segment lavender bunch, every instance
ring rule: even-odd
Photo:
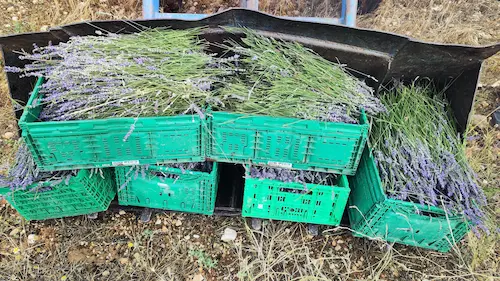
[[[176,180],[179,179],[180,175],[167,172],[159,171],[150,169],[150,165],[145,165],[143,166],[131,166],[129,170],[125,174],[126,181],[119,187],[119,190],[123,189],[129,184],[131,180],[136,180],[140,177],[144,179],[153,177],[157,177],[163,182],[167,179],[172,179]],[[188,174],[191,172],[202,172],[211,173],[213,168],[213,163],[206,161],[204,162],[199,162],[177,163],[172,163],[160,165],[166,167],[176,168],[181,170],[182,174]]]
[[[204,161],[206,162],[195,162],[181,163],[177,163],[165,164],[165,166],[179,169],[184,173],[188,171],[196,171],[208,173],[211,173],[213,168],[213,163],[208,161]]]
[[[238,60],[234,63],[240,70],[241,75],[231,78],[218,92],[218,97],[223,105],[219,105],[223,110],[227,110],[250,114],[260,114],[326,121],[350,123],[357,123],[362,108],[371,115],[375,115],[386,110],[371,88],[345,71],[342,65],[330,62],[298,43],[288,42],[265,37],[246,29],[242,29],[246,37],[242,39],[243,45],[232,40],[221,46],[228,52],[234,53]]]
[[[183,30],[148,29],[138,33],[118,35],[73,37],[67,42],[55,46],[35,47],[33,54],[22,52],[21,59],[33,61],[22,69],[7,66],[5,71],[18,72],[23,76],[44,76],[47,80],[39,90],[43,97],[43,109],[40,115],[41,120],[73,120],[118,117],[161,116],[191,113],[198,114],[203,117],[202,109],[207,102],[213,101],[210,90],[217,77],[227,74],[226,70],[207,66],[218,60],[212,55],[205,53],[207,43],[199,38],[202,28]]]
[[[252,178],[263,179],[267,179],[278,180],[284,182],[291,182],[304,184],[304,186],[307,184],[313,184],[330,185],[332,186],[336,184],[337,176],[333,174],[321,172],[299,170],[295,170],[262,166],[250,166],[249,176]]]
[[[30,191],[41,192],[51,190],[53,186],[57,185],[63,182],[68,186],[71,177],[77,174],[77,170],[69,171],[45,172],[40,172],[26,144],[22,140],[19,144],[15,157],[14,164],[8,171],[6,176],[0,176],[0,186],[10,188],[11,191],[24,190],[30,188]],[[34,184],[36,184],[35,188],[30,187]],[[47,182],[50,182],[50,185],[46,185]]]
[[[487,230],[483,222],[484,214],[481,208],[486,205],[486,199],[482,190],[478,185],[476,176],[467,161],[465,154],[465,146],[456,130],[454,118],[450,115],[451,111],[443,96],[435,92],[430,86],[420,87],[412,85],[408,87],[401,86],[381,97],[382,101],[389,110],[388,114],[383,114],[375,119],[370,137],[382,182],[387,194],[391,198],[419,203],[434,206],[443,206],[450,212],[463,214],[475,224],[481,228]]]

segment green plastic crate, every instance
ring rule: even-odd
[[[41,220],[74,216],[89,214],[107,210],[116,193],[116,188],[113,175],[111,169],[103,169],[103,179],[100,174],[91,175],[90,170],[80,170],[77,175],[72,177],[67,185],[63,182],[54,185],[50,191],[38,192],[32,190],[40,185],[34,184],[28,187],[27,190],[11,192],[9,188],[0,188],[0,195],[4,195],[6,199],[26,220]],[[46,186],[50,186],[53,182],[46,182],[41,185],[42,187]]]
[[[41,97],[39,93],[39,88],[44,79],[40,78],[37,83],[20,120],[19,125],[22,130],[22,137],[27,144],[40,170],[46,171],[80,169],[84,168],[152,164],[174,162],[193,162],[204,161],[205,153],[205,137],[206,122],[197,115],[164,117],[142,117],[137,119],[131,118],[116,118],[89,120],[39,122],[38,117],[41,110]],[[126,142],[122,141],[133,123],[136,128]]]
[[[349,178],[351,193],[349,200],[349,220],[355,236],[373,238],[445,252],[449,251],[453,245],[464,237],[468,230],[469,223],[461,216],[448,215],[441,208],[413,203],[400,200],[388,199],[383,190],[378,170],[372,154],[367,146],[363,153],[356,175]]]
[[[242,214],[243,217],[251,217],[309,223],[318,224],[331,225],[335,226],[339,225],[346,206],[350,190],[347,179],[345,175],[340,175],[337,186],[329,186],[313,184],[306,184],[307,193],[301,193],[304,189],[304,185],[300,183],[287,183],[276,180],[249,178],[248,175],[245,181]]]
[[[179,169],[161,166],[149,166],[144,177],[139,173],[136,178],[130,167],[119,167],[115,169],[118,189],[118,197],[120,205],[145,207],[202,214],[212,215],[214,211],[216,197],[218,184],[218,164],[214,163],[211,173],[192,171],[183,171]],[[167,178],[163,180],[153,172],[161,172],[178,176],[176,179]]]
[[[360,117],[360,124],[349,124],[298,119],[237,114],[224,112],[212,112],[210,120],[210,136],[208,136],[207,157],[221,162],[225,162],[273,166],[285,168],[320,171],[341,174],[351,175],[355,174],[363,148],[367,140],[369,124],[364,111]]]

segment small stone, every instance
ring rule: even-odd
[[[182,221],[180,220],[176,220],[175,225],[176,226],[178,227],[182,225]]]
[[[20,19],[16,16],[13,16],[12,19],[12,21],[17,21]]]
[[[288,228],[286,228],[285,231],[286,234],[290,234],[291,230]]]
[[[339,244],[343,244],[345,241],[341,239],[338,239],[337,242]]]
[[[17,228],[16,228],[12,230],[9,235],[11,236],[15,236],[21,232],[21,229]]]
[[[124,215],[127,213],[123,210],[120,210],[119,213],[119,215]]]
[[[194,2],[193,5],[195,8],[198,4],[198,2]]]
[[[343,248],[339,245],[338,245],[335,247],[335,251],[339,251]]]
[[[197,274],[190,280],[193,281],[202,281],[206,279],[201,275],[201,274]]]
[[[233,241],[235,240],[237,236],[237,232],[233,229],[229,228],[226,228],[224,231],[224,233],[221,238],[222,241],[227,242]]]
[[[9,12],[13,12],[15,10],[14,6],[9,6],[6,11]]]
[[[34,234],[29,234],[27,240],[29,245],[30,244],[35,244],[36,240],[38,240],[38,236]]]
[[[32,3],[36,5],[36,3],[37,5],[39,1],[37,0],[32,0]]]
[[[12,132],[7,132],[3,134],[3,138],[6,139],[12,139],[14,137],[14,133]]]
[[[103,272],[102,275],[104,277],[106,277],[110,275],[110,272],[107,270]]]
[[[162,224],[162,220],[160,219],[158,219],[155,223],[155,225],[161,225]]]
[[[334,239],[331,243],[333,247],[337,246],[337,241],[335,240]]]
[[[189,240],[190,239],[190,235],[186,235],[184,238],[185,240]]]
[[[124,265],[129,263],[129,259],[127,258],[120,258],[119,260],[120,264]]]
[[[40,31],[44,32],[48,31],[49,27],[48,25],[43,25],[42,27],[41,25]]]
[[[193,238],[198,239],[200,238],[200,236],[196,234],[195,235],[194,233]]]
[[[252,217],[251,222],[252,229],[256,230],[260,230],[262,227],[262,220],[258,218],[253,218]]]

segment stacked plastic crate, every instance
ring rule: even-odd
[[[218,182],[218,162],[238,163],[246,166],[242,216],[329,225],[339,225],[347,203],[351,226],[357,236],[379,239],[442,251],[447,251],[467,233],[469,223],[460,216],[452,216],[442,209],[386,198],[378,171],[366,142],[370,125],[362,112],[358,124],[349,124],[264,116],[255,116],[221,112],[209,112],[205,120],[196,115],[163,117],[117,118],[101,120],[38,122],[42,104],[38,89],[44,80],[40,77],[19,122],[23,137],[40,171],[81,170],[69,183],[43,183],[51,188],[38,192],[40,185],[35,183],[26,190],[13,192],[4,188],[0,192],[25,218],[35,220],[88,214],[106,210],[118,191],[119,204],[198,213],[210,215],[214,212]],[[329,185],[287,182],[274,179],[253,178],[249,172],[252,166],[266,166],[287,169],[326,172],[338,175],[336,183]],[[199,170],[167,163],[201,163]],[[102,175],[92,175],[89,168],[102,168]]]
[[[39,193],[40,184],[36,184],[24,191],[11,191],[6,188],[0,189],[1,194],[27,219],[38,220],[88,214],[106,210],[118,192],[119,204],[210,214],[213,214],[217,185],[217,164],[210,165],[210,171],[193,172],[161,165],[153,165],[160,163],[201,162],[205,160],[205,137],[206,121],[194,116],[151,117],[39,122],[39,116],[43,106],[39,88],[44,81],[41,77],[35,86],[24,112],[19,122],[23,138],[29,148],[40,171],[56,171],[80,169],[78,175],[72,178],[69,183],[44,183],[49,189]],[[91,168],[101,168],[100,174],[92,175]],[[133,127],[133,134],[129,133]]]
[[[69,178],[69,181],[53,180],[32,184],[24,190],[16,190],[12,191],[8,188],[0,188],[0,192],[19,213],[28,220],[39,220],[96,213],[107,209],[116,194],[116,188],[112,169],[103,169],[95,172],[84,168],[97,167],[91,162],[81,161],[82,155],[87,154],[90,145],[86,142],[85,133],[82,127],[78,127],[78,122],[37,122],[41,109],[42,97],[39,96],[38,90],[43,81],[41,77],[35,85],[34,90],[19,122],[19,126],[23,131],[22,137],[28,146],[38,169],[42,172],[48,172],[80,169],[74,177]]]
[[[242,215],[246,217],[283,220],[318,224],[339,225],[350,191],[346,175],[354,175],[368,135],[368,122],[363,112],[360,118],[359,124],[351,124],[262,116],[253,116],[222,112],[212,112],[210,116],[210,136],[208,137],[207,156],[211,159],[222,162],[238,163],[246,165],[246,172],[243,200]],[[325,172],[338,174],[337,182],[331,186],[309,183],[284,182],[274,179],[265,179],[253,178],[249,172],[252,165]]]

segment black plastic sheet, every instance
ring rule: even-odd
[[[0,38],[0,44],[5,65],[22,67],[28,62],[20,60],[16,51],[23,50],[28,52],[32,51],[34,43],[39,46],[64,42],[73,36],[96,35],[96,31],[119,33],[131,33],[140,31],[141,27],[167,27],[178,29],[205,26],[210,27],[204,35],[207,40],[219,42],[233,35],[220,28],[221,26],[244,27],[255,29],[268,36],[300,42],[311,48],[328,60],[341,62],[353,70],[353,74],[363,77],[360,72],[373,78],[365,78],[368,84],[378,89],[394,79],[410,82],[419,77],[426,77],[433,80],[446,94],[450,102],[458,123],[460,132],[465,129],[472,106],[481,68],[482,62],[500,50],[500,44],[481,47],[475,47],[460,45],[449,45],[423,42],[403,36],[384,32],[327,24],[305,22],[283,19],[255,11],[242,9],[231,9],[198,21],[168,20],[104,21],[83,22],[59,27],[46,32],[14,35]],[[18,73],[8,73],[7,77],[11,96],[22,104],[26,103],[35,82],[35,78],[20,78]],[[18,119],[22,112],[16,112]]]

